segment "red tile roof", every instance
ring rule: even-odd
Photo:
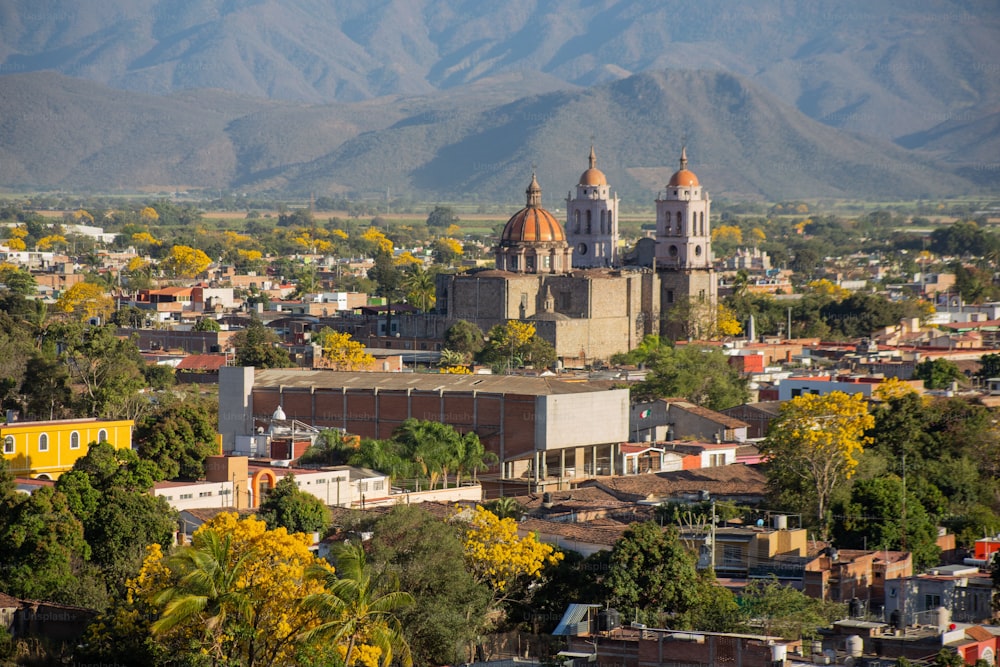
[[[177,370],[199,370],[218,371],[221,367],[226,365],[226,356],[213,354],[192,354],[182,359],[177,366]]]

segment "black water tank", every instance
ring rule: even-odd
[[[611,631],[621,627],[621,622],[620,614],[615,608],[610,608],[599,613],[599,629],[602,631]]]

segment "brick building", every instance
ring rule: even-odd
[[[500,461],[498,480],[509,484],[526,484],[536,490],[563,485],[580,478],[615,473],[619,444],[628,440],[628,389],[599,389],[587,383],[572,383],[549,378],[436,374],[360,373],[323,370],[276,369],[256,371],[252,368],[223,367],[220,373],[220,408],[219,425],[224,451],[233,451],[238,437],[248,437],[266,427],[279,405],[286,417],[316,428],[338,428],[365,438],[388,438],[406,418],[433,420],[452,425],[460,432],[476,431],[487,450],[496,454]]]

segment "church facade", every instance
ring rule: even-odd
[[[437,311],[446,321],[468,320],[485,330],[512,319],[534,323],[539,334],[554,345],[557,354],[567,366],[588,364],[634,348],[646,334],[656,333],[676,338],[698,332],[689,321],[706,313],[713,318],[717,299],[716,278],[711,259],[710,200],[687,165],[686,151],[682,152],[681,167],[671,178],[664,192],[657,199],[657,227],[654,258],[645,266],[623,266],[618,246],[618,197],[611,193],[605,174],[596,168],[596,156],[592,147],[587,170],[581,175],[575,198],[567,197],[567,217],[565,229],[542,205],[542,191],[534,174],[526,192],[526,206],[508,220],[495,251],[496,269],[437,277]]]

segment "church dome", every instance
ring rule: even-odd
[[[699,182],[697,176],[691,171],[687,169],[686,146],[682,150],[680,161],[680,169],[673,174],[670,179],[668,185],[670,187],[695,187],[699,186]]]
[[[516,213],[507,221],[500,238],[501,245],[507,245],[519,243],[556,242],[566,242],[566,237],[562,226],[550,212],[541,207],[541,189],[533,173],[531,183],[526,191],[527,197],[527,206]]]
[[[580,177],[579,185],[584,186],[607,186],[608,182],[604,173],[600,170],[596,168],[596,154],[592,145],[589,160],[589,167]]]

